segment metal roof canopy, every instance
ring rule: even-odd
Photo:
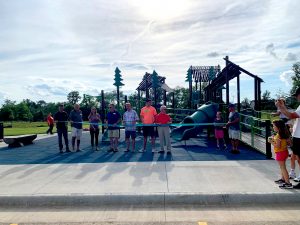
[[[143,79],[140,83],[137,89],[135,90],[146,91],[148,89],[152,88],[152,74],[151,74],[147,72],[146,72],[144,76],[143,75]],[[158,76],[158,79],[160,83],[164,84],[166,78],[161,76]]]
[[[190,67],[192,71],[192,75],[194,82],[207,82],[211,81],[220,71],[220,67],[219,65],[217,66],[192,66]],[[214,77],[210,77],[212,76],[210,73],[212,69],[213,75]]]

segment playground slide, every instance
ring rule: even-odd
[[[218,112],[219,105],[215,103],[206,103],[197,109],[197,111],[190,116],[188,116],[180,123],[185,124],[191,124],[191,126],[179,126],[179,127],[172,130],[171,135],[175,140],[179,140],[179,141],[183,140],[187,140],[190,138],[197,137],[198,134],[202,131],[205,126],[195,126],[192,124],[197,123],[213,123],[216,115],[217,110]]]

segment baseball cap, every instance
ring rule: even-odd
[[[231,103],[228,105],[228,108],[235,108],[235,105]]]
[[[148,98],[147,100],[146,98],[146,102],[148,102],[152,101],[152,100]]]
[[[297,97],[300,93],[300,87],[298,87],[295,92],[295,93],[291,95]]]

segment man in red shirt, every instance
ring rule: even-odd
[[[170,154],[171,152],[170,132],[170,130],[169,125],[172,121],[170,117],[166,112],[166,105],[165,107],[164,105],[160,107],[160,112],[155,118],[155,123],[158,124],[157,130],[158,128],[158,133],[160,141],[160,145],[161,151],[160,149],[159,153],[164,153],[164,145],[168,146],[167,147],[167,153]]]
[[[54,120],[51,113],[49,113],[47,117],[47,121],[49,128],[46,133],[49,134],[50,132],[51,136],[53,134]]]

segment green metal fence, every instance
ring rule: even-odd
[[[271,158],[272,156],[271,147],[270,142],[269,144],[267,140],[271,133],[271,120],[269,119],[262,119],[262,113],[260,112],[260,113],[255,115],[259,116],[261,117],[257,117],[250,115],[240,113],[240,121],[241,135],[240,139],[245,143],[265,154],[267,158]]]

